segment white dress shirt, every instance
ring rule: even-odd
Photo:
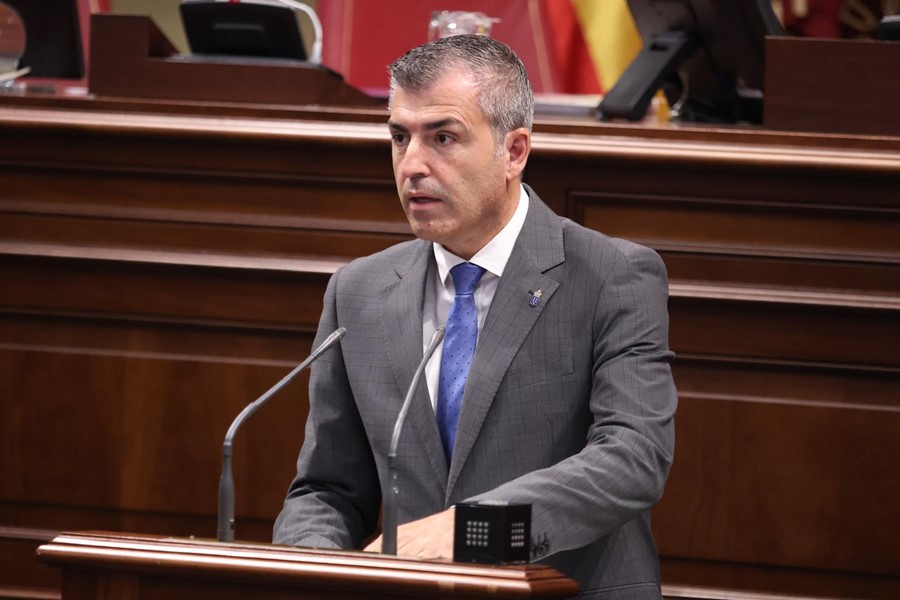
[[[478,324],[478,330],[480,334],[499,282],[525,220],[529,204],[529,197],[520,185],[520,196],[517,208],[510,220],[499,233],[468,261],[486,270],[474,293]],[[450,252],[438,243],[434,243],[433,248],[437,266],[437,276],[432,278],[426,285],[423,310],[423,355],[436,329],[445,326],[455,295],[455,288],[450,271],[456,265],[466,261]],[[442,349],[442,345],[436,349],[426,367],[425,376],[433,408],[437,403]]]

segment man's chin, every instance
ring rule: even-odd
[[[446,232],[436,223],[432,221],[426,222],[419,221],[414,219],[409,220],[413,234],[418,238],[427,241],[443,244],[446,239]]]
[[[425,227],[417,227],[413,226],[412,229],[413,234],[419,239],[431,242],[440,243],[441,236],[437,235],[432,229]]]

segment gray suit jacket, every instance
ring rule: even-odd
[[[532,504],[534,557],[575,578],[585,598],[660,598],[658,559],[650,528],[649,509],[660,499],[673,455],[673,420],[677,399],[669,365],[666,273],[659,256],[647,248],[605,236],[558,217],[529,188],[530,209],[487,315],[468,377],[452,459],[446,462],[426,385],[420,382],[399,446],[400,523],[428,516],[463,500],[498,500]],[[275,526],[275,543],[332,548],[356,548],[376,528],[383,485],[388,481],[387,458],[392,429],[423,348],[422,318],[425,281],[435,266],[430,242],[415,239],[353,262],[334,274],[328,286],[316,344],[339,325],[348,328],[339,350],[327,353],[313,367],[310,384],[310,411],[296,476]],[[536,290],[542,291],[536,307],[529,303]]]

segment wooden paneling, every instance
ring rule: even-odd
[[[680,400],[676,460],[664,500],[655,512],[659,548],[667,556],[750,564],[775,564],[828,570],[894,574],[900,545],[893,527],[884,524],[900,522],[900,506],[892,500],[900,497],[896,455],[884,453],[900,442],[900,403],[895,392],[900,384],[899,373],[851,369],[837,370],[820,365],[752,363],[710,361],[688,355],[679,362],[677,373]]]
[[[802,289],[895,294],[900,290],[900,278],[892,277],[900,263],[900,244],[896,233],[900,227],[898,207],[867,203],[865,199],[841,205],[825,202],[796,202],[793,189],[778,197],[773,192],[766,198],[737,199],[733,197],[663,196],[638,195],[629,193],[572,193],[570,198],[573,214],[585,225],[652,246],[663,254],[673,279]],[[737,180],[738,185],[751,183]]]
[[[13,572],[4,573],[3,581],[0,585],[0,599],[27,597],[34,598],[59,597],[61,573],[35,560],[23,560],[23,557],[34,554],[38,546],[47,542],[55,536],[57,532],[25,527],[0,527],[0,564],[4,565],[4,569],[15,569],[15,578],[11,577]],[[5,519],[9,519],[9,515],[4,515]]]
[[[59,584],[34,570],[33,547],[56,530],[96,529],[208,537],[214,532],[221,441],[230,419],[304,357],[310,347],[327,279],[343,262],[411,237],[395,195],[383,110],[346,112],[346,123],[327,110],[158,105],[83,99],[20,99],[0,105],[0,465],[0,555],[15,566],[0,577],[2,589],[48,590]],[[660,251],[670,272],[671,337],[680,402],[675,465],[654,522],[669,597],[719,597],[702,585],[752,592],[881,599],[900,596],[900,548],[891,525],[900,521],[900,356],[895,347],[900,335],[900,140],[695,128],[660,128],[539,119],[526,179],[555,210],[589,227],[649,245]],[[301,377],[242,428],[236,444],[237,539],[266,541],[293,472],[306,412],[306,377]]]
[[[211,514],[215,512],[216,460],[228,422],[246,403],[262,393],[308,353],[327,276],[321,274],[245,273],[240,284],[233,282],[235,270],[148,266],[114,261],[22,260],[20,264],[5,264],[5,303],[29,307],[29,313],[9,310],[0,311],[0,354],[3,358],[2,396],[15,401],[3,403],[1,461],[6,467],[0,490],[3,500],[138,511]],[[237,444],[247,446],[236,458],[238,502],[250,516],[270,516],[281,504],[283,491],[265,484],[273,476],[290,477],[294,458],[274,451],[286,444],[295,448],[305,418],[304,385],[301,377],[286,390],[280,401],[249,425]]]
[[[5,475],[0,481],[0,510],[5,522],[25,528],[125,530],[212,537],[215,531],[216,496],[222,439],[233,416],[297,364],[309,351],[324,287],[332,267],[318,265],[256,260],[193,265],[161,253],[138,256],[141,260],[123,260],[117,256],[34,256],[17,246],[18,255],[6,254],[0,262],[4,280],[0,318],[0,461]],[[234,464],[239,521],[237,534],[243,539],[266,540],[290,480],[306,414],[306,378],[302,375],[239,433]],[[32,584],[35,542],[1,539],[0,548],[18,568],[8,571],[12,585]]]
[[[774,36],[767,39],[765,48],[767,68],[765,80],[766,102],[764,122],[770,128],[803,131],[827,131],[877,135],[900,136],[900,115],[889,108],[891,100],[900,94],[900,83],[897,78],[884,75],[900,69],[900,47],[888,40],[876,41],[865,39],[807,39],[784,36]]]
[[[721,600],[831,600],[835,598],[870,598],[874,600],[894,600],[897,596],[897,585],[894,577],[881,577],[869,575],[851,575],[830,571],[782,568],[731,563],[683,560],[664,557],[662,561],[663,591],[665,599],[674,598]],[[704,585],[696,585],[699,580]]]

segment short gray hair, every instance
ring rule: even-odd
[[[524,65],[515,53],[505,44],[483,35],[463,34],[440,39],[412,49],[389,66],[390,78],[389,107],[398,88],[415,93],[427,90],[453,69],[462,69],[472,77],[478,88],[478,103],[488,120],[498,143],[504,139],[507,133],[521,127],[532,129],[534,105],[533,91]]]

